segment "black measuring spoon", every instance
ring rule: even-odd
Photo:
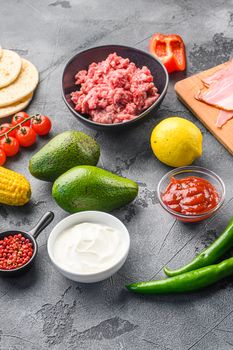
[[[34,261],[38,251],[38,245],[36,239],[41,232],[51,223],[54,217],[54,213],[50,211],[47,211],[42,217],[36,225],[28,232],[16,230],[5,231],[0,233],[0,240],[1,240],[8,236],[17,234],[21,233],[24,238],[29,239],[32,244],[33,248],[33,254],[29,261],[25,264],[17,268],[9,270],[1,269],[0,270],[0,276],[10,277],[12,276],[16,276],[20,274],[30,268]]]

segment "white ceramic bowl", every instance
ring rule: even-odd
[[[89,283],[98,282],[108,278],[115,273],[121,268],[125,261],[128,255],[130,244],[130,239],[128,231],[124,224],[120,220],[113,216],[104,212],[94,211],[85,211],[70,215],[58,223],[54,228],[50,234],[47,244],[48,253],[51,260],[56,269],[63,275],[68,278],[75,281],[85,283]],[[79,224],[84,222],[98,223],[109,226],[118,230],[125,234],[126,246],[125,252],[123,256],[119,261],[109,268],[100,272],[88,274],[82,274],[70,271],[63,268],[58,264],[54,258],[53,251],[54,244],[56,239],[58,235],[68,228],[74,225]]]

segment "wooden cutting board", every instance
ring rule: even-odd
[[[214,73],[218,70],[225,66],[229,62],[225,63],[205,71],[204,71],[180,81],[175,84],[175,90],[178,97],[185,105],[205,126],[229,152],[233,155],[233,119],[227,122],[221,129],[216,127],[215,122],[216,124],[217,117],[219,110],[195,99],[194,97],[198,90],[203,87],[203,82],[202,84],[201,79],[210,75]]]

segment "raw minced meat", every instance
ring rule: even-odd
[[[109,124],[125,122],[133,119],[143,111],[152,105],[159,97],[158,91],[154,84],[152,75],[149,69],[145,66],[137,69],[136,65],[127,58],[123,58],[114,53],[108,56],[104,61],[97,63],[93,63],[89,65],[88,70],[81,70],[75,76],[75,84],[80,86],[79,90],[71,93],[71,98],[77,111],[83,114],[87,114],[93,122]]]

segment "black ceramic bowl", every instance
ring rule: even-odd
[[[94,129],[101,130],[118,131],[137,124],[147,117],[146,116],[149,112],[157,110],[164,98],[167,91],[169,78],[166,69],[160,61],[151,55],[143,51],[130,47],[118,45],[108,45],[91,48],[78,53],[69,60],[64,69],[62,79],[62,93],[64,101],[73,114],[85,125]],[[137,67],[147,66],[150,70],[153,76],[155,85],[158,89],[160,96],[156,102],[132,120],[126,122],[115,124],[107,124],[97,123],[89,120],[87,115],[82,115],[74,109],[74,105],[70,97],[70,93],[77,90],[77,84],[76,86],[74,77],[77,72],[84,69],[87,69],[92,62],[99,62],[106,59],[109,54],[115,52],[119,55],[125,58],[128,58],[135,63]]]

